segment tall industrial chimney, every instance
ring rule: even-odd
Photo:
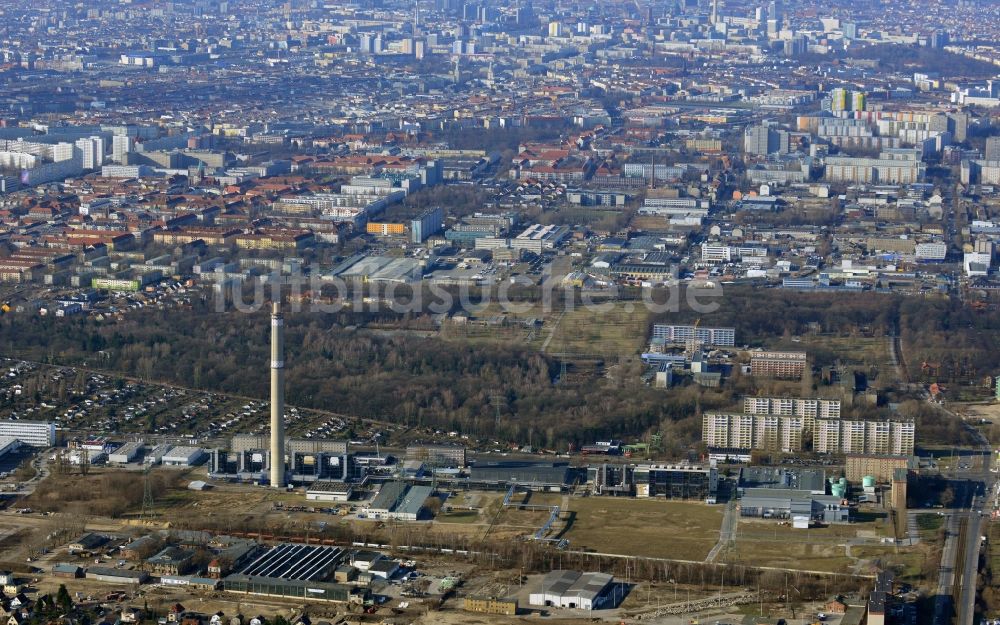
[[[271,411],[270,420],[271,437],[270,454],[270,484],[274,487],[282,489],[285,485],[284,430],[284,321],[280,303],[273,303],[271,321],[271,372],[270,407]]]

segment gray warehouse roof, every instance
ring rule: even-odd
[[[611,575],[597,572],[581,573],[576,571],[562,570],[556,570],[549,573],[543,578],[539,591],[548,594],[573,597],[584,597],[594,601],[613,579]]]

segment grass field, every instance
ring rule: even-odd
[[[557,325],[546,349],[546,353],[564,353],[601,356],[614,355],[628,357],[636,356],[648,339],[650,312],[640,303],[620,302],[592,308],[580,306],[556,318],[552,323]],[[546,328],[543,333],[553,332],[553,328]]]
[[[808,571],[822,571],[844,573],[870,573],[873,568],[894,569],[903,577],[912,579],[919,576],[926,548],[901,549],[894,546],[870,543],[857,545],[855,539],[876,539],[888,535],[888,521],[880,517],[873,522],[831,525],[827,527],[796,530],[772,522],[740,520],[736,545],[723,551],[719,560],[734,564],[771,566]],[[937,519],[937,515],[926,515]]]
[[[804,535],[799,537],[789,536],[790,530],[784,526],[775,538],[758,538],[738,541],[735,548],[724,551],[720,558],[724,563],[779,567],[809,571],[849,572],[854,560],[846,555],[845,548],[839,544],[809,542]]]
[[[856,337],[806,334],[793,341],[779,338],[769,341],[767,347],[775,349],[806,350],[817,365],[829,365],[838,361],[845,365],[859,367],[877,367],[882,374],[895,378],[895,372],[890,355],[889,340],[884,337]]]
[[[919,514],[916,519],[917,525],[921,532],[934,532],[940,529],[944,523],[944,517],[938,514],[927,513],[923,514]]]
[[[476,523],[480,520],[479,513],[475,511],[463,510],[455,512],[439,514],[435,520],[441,523],[446,523],[467,524]]]
[[[692,560],[703,560],[717,541],[724,508],[697,503],[654,500],[618,499],[592,497],[571,500],[569,509],[573,516],[568,530],[562,537],[569,539],[571,548],[576,549],[588,548],[599,552]]]

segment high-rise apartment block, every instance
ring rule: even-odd
[[[752,353],[750,362],[751,376],[793,380],[801,379],[806,370],[807,364],[807,356],[805,352],[789,352],[764,351]]]
[[[819,399],[758,397],[745,397],[744,402],[744,414],[712,413],[703,415],[703,440],[708,447],[734,449],[797,452],[805,450],[807,438],[812,438],[812,451],[829,454],[875,454],[912,455],[915,441],[915,426],[912,419],[841,419],[841,401]]]
[[[667,343],[682,344],[692,340],[697,340],[706,345],[725,346],[735,346],[735,328],[727,328],[698,327],[693,325],[676,325],[654,324],[652,334],[654,340],[661,339]]]
[[[790,398],[760,397],[744,397],[744,413],[749,414],[769,414],[787,416],[801,416],[812,420],[818,418],[839,418],[841,413],[841,400]]]
[[[987,137],[985,145],[985,161],[1000,161],[1000,136],[996,136],[994,137]]]

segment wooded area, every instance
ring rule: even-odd
[[[690,385],[666,391],[648,386],[642,379],[644,367],[638,360],[613,358],[560,379],[561,362],[517,341],[503,342],[446,341],[426,333],[368,331],[365,324],[406,326],[414,317],[346,312],[326,314],[310,311],[287,316],[287,393],[290,404],[414,426],[458,431],[475,438],[503,440],[560,450],[611,437],[641,439],[652,432],[663,432],[666,453],[681,454],[699,441],[701,411],[736,408],[740,394],[785,390],[797,395],[823,394],[822,381],[809,378],[790,389],[770,388],[775,384],[736,375],[719,390]],[[215,313],[207,301],[186,312],[143,309],[112,325],[83,318],[55,318],[32,315],[7,315],[0,320],[0,340],[10,346],[7,355],[38,361],[116,371],[148,381],[160,381],[207,390],[267,398],[269,325],[266,313]],[[999,313],[968,311],[960,303],[874,294],[812,294],[775,290],[753,290],[728,287],[717,312],[700,316],[693,313],[659,314],[654,321],[667,322],[736,327],[737,342],[760,346],[767,340],[817,333],[847,336],[890,336],[899,330],[913,380],[950,382],[993,373],[1000,368],[1000,353],[992,348],[1000,322]],[[956,428],[920,413],[934,435],[930,440],[945,438]],[[811,356],[815,365],[831,365],[835,356],[817,349]],[[926,360],[939,365],[932,370],[919,366]]]

